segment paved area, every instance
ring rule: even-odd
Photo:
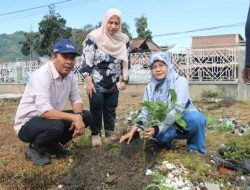
[[[17,98],[21,98],[22,94],[16,94],[10,93],[6,93],[4,94],[0,94],[0,99],[8,99]]]

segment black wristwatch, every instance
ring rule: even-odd
[[[82,116],[82,112],[77,112],[74,114],[78,115],[78,114]]]
[[[128,84],[129,80],[121,79],[121,82],[126,82],[124,83]]]

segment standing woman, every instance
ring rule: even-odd
[[[119,90],[125,90],[128,82],[128,75],[129,55],[128,51],[129,39],[127,35],[121,32],[121,27],[122,21],[121,16],[121,12],[117,9],[112,8],[112,9],[107,10],[106,14],[101,26],[90,33],[83,42],[83,49],[81,71],[85,79],[86,91],[89,98],[90,110],[93,117],[93,122],[90,127],[92,132],[92,146],[101,146],[101,137],[100,137],[102,125],[102,115],[104,122],[105,136],[110,140],[116,140],[116,136],[114,132],[116,114],[115,110],[118,104]]]

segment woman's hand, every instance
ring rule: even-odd
[[[155,129],[152,127],[148,127],[150,128],[145,128],[144,133],[144,138],[152,138],[153,137],[155,133]]]
[[[119,143],[121,143],[125,141],[126,140],[127,140],[127,144],[129,144],[133,137],[135,132],[136,132],[137,128],[137,127],[138,126],[134,125],[129,132],[124,135],[120,138]]]
[[[119,81],[118,83],[117,81],[117,86],[118,90],[125,90],[127,86],[125,82]]]
[[[88,97],[92,98],[92,94],[96,92],[95,86],[94,85],[92,81],[92,78],[90,76],[86,76],[85,78],[86,92],[88,96]]]

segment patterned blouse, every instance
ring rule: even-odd
[[[83,46],[82,62],[81,67],[81,72],[84,77],[89,76],[91,76],[94,84],[97,91],[102,92],[111,92],[118,91],[116,84],[119,80],[122,75],[122,60],[117,59],[99,49],[98,47],[92,39],[89,38],[84,41]],[[130,68],[129,42],[128,44],[127,42],[128,54],[128,64]]]

